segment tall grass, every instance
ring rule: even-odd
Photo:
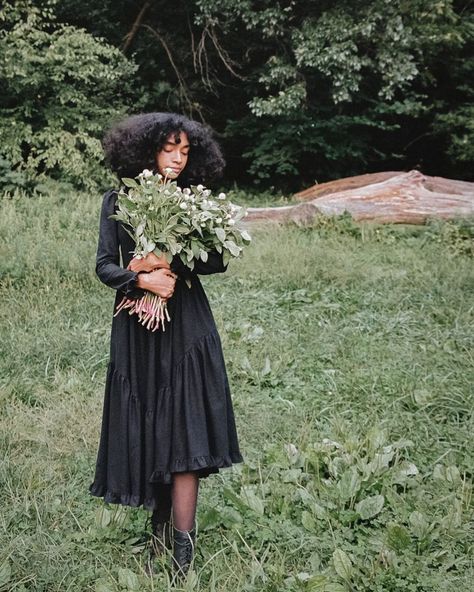
[[[253,231],[254,240],[242,260],[232,262],[227,274],[202,278],[221,334],[245,463],[202,481],[198,514],[198,552],[188,582],[180,588],[172,582],[166,560],[156,564],[156,576],[150,579],[143,570],[146,553],[141,539],[146,519],[145,510],[108,506],[88,494],[97,450],[114,294],[93,275],[101,196],[56,191],[49,196],[4,196],[0,224],[1,245],[0,472],[0,590],[71,591],[167,590],[238,591],[324,590],[329,591],[467,590],[472,582],[473,366],[473,269],[470,248],[451,222],[420,228],[357,226],[344,217],[335,221],[319,220],[309,228],[263,226]]]

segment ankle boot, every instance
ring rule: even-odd
[[[165,554],[167,549],[171,549],[171,526],[169,521],[161,522],[152,521],[152,532],[150,540],[150,558],[160,556]]]
[[[196,531],[194,526],[191,531],[182,531],[173,527],[173,566],[176,572],[181,576],[186,576],[194,555]]]

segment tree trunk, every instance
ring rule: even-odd
[[[246,221],[271,220],[280,222],[291,221],[301,224],[310,222],[317,214],[338,215],[348,211],[356,221],[366,220],[381,223],[393,223],[424,224],[428,218],[450,218],[474,215],[474,183],[427,176],[416,170],[408,172],[383,172],[347,178],[316,185],[296,194],[294,198],[302,204],[279,207],[256,208],[248,207]]]

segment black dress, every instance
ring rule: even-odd
[[[243,461],[239,448],[231,398],[220,339],[209,304],[198,275],[225,272],[222,257],[217,251],[210,253],[207,263],[199,261],[192,272],[175,255],[170,268],[178,275],[173,296],[167,301],[171,321],[166,323],[166,330],[151,332],[138,322],[137,316],[122,310],[112,321],[109,362],[107,372],[101,432],[94,480],[88,489],[92,495],[104,498],[106,502],[143,507],[150,510],[157,509],[156,484],[170,484],[172,472],[197,471],[200,477],[206,477],[222,468]],[[120,223],[108,217],[115,212],[117,193],[112,189],[104,195],[101,213],[96,272],[101,281],[117,291],[115,305],[125,296],[139,298],[145,292],[136,287],[137,273],[126,269],[133,255],[134,243]],[[184,280],[187,276],[191,281],[191,289]]]

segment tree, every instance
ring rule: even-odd
[[[136,70],[136,66],[127,60],[119,50],[94,37],[82,29],[55,22],[52,7],[38,8],[29,1],[17,3],[10,2],[5,6],[0,34],[0,81],[3,93],[0,102],[0,151],[13,170],[38,179],[46,175],[56,177],[82,187],[92,187],[105,173],[101,166],[102,152],[99,139],[105,123],[124,112],[123,94],[129,80]]]

